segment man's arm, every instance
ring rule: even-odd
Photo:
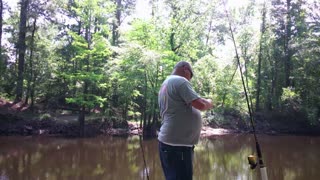
[[[197,109],[202,111],[210,109],[213,107],[212,101],[209,99],[199,98],[192,101],[192,106]]]

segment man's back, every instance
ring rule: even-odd
[[[198,141],[201,128],[201,121],[200,112],[191,106],[192,101],[199,98],[198,94],[192,89],[191,85],[188,80],[183,77],[174,75],[170,75],[164,82],[161,87],[158,98],[161,116],[162,118],[162,124],[158,138],[162,142],[169,144],[178,145],[186,145],[190,146],[196,144]]]

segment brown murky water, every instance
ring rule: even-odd
[[[83,139],[72,139],[41,137],[0,137],[0,180],[118,180],[136,180],[147,179],[145,171],[148,172],[150,180],[160,180],[164,179],[158,156],[157,142],[156,139],[143,141],[143,145],[144,153],[148,168],[144,168],[141,150],[138,136],[126,138],[114,137],[103,137]],[[194,180],[259,180],[257,170],[250,170],[247,161],[247,156],[255,151],[253,139],[253,135],[229,135],[202,139],[195,149],[194,170]],[[267,167],[269,180],[315,180],[320,179],[320,137],[292,136],[258,136],[262,148],[263,158]]]

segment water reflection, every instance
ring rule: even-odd
[[[37,179],[58,180],[89,180],[87,179],[108,180],[138,180],[147,179],[146,172],[148,172],[151,180],[160,180],[164,179],[160,165],[156,140],[148,140],[143,142],[145,156],[147,163],[147,167],[144,166],[141,150],[138,137],[123,138],[115,137],[104,137],[84,139],[47,138],[41,137],[33,138],[31,137],[0,137],[0,180],[33,180]],[[253,138],[251,135],[229,135],[202,139],[195,150],[194,169],[194,179],[199,180],[257,180],[259,176],[257,170],[251,171],[247,163],[247,156],[255,152]],[[320,171],[317,170],[320,164],[320,145],[319,147],[320,138],[316,137],[290,136],[259,136],[265,162],[268,168],[268,173],[269,179],[276,180],[308,180],[317,179],[320,175]]]

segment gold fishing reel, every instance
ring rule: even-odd
[[[248,161],[251,169],[255,169],[257,165],[257,161],[255,156],[254,155],[250,155],[246,158],[248,158]]]

